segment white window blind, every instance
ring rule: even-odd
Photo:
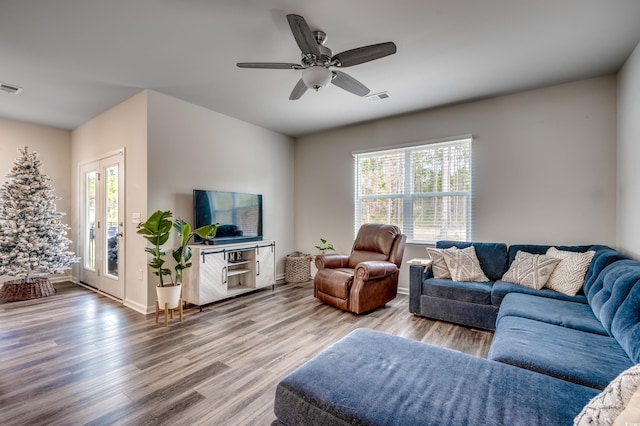
[[[472,141],[470,137],[435,143],[370,152],[354,153],[355,161],[355,229],[366,223],[385,223],[398,225],[410,241],[429,242],[446,239],[457,240],[470,240],[472,219],[471,204],[471,151]]]

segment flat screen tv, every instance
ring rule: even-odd
[[[193,190],[194,212],[194,224],[196,228],[210,224],[218,223],[217,231],[215,237],[206,241],[196,235],[194,241],[198,243],[213,244],[226,244],[253,241],[259,241],[263,239],[262,226],[262,194],[254,194],[205,190]]]

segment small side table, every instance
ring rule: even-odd
[[[408,261],[407,260],[407,264],[415,266],[423,266],[426,270],[430,268],[433,260],[429,259],[419,258],[415,258]]]
[[[168,328],[168,320],[169,318],[173,319],[173,311],[177,309],[179,310],[179,319],[181,323],[183,320],[183,305],[181,297],[178,304],[178,307],[172,309],[168,309],[168,305],[169,304],[165,303],[163,308],[164,314],[164,326]],[[156,309],[155,322],[158,323],[159,321],[159,314],[161,310],[159,305],[159,301],[156,299]]]

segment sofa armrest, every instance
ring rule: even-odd
[[[339,254],[326,254],[322,255],[317,255],[315,259],[315,264],[318,270],[327,269],[343,268],[348,266],[348,261],[349,257],[347,255]]]
[[[374,279],[378,279],[386,277],[396,273],[399,269],[394,263],[383,261],[365,261],[358,264],[355,269],[355,276],[364,281]]]

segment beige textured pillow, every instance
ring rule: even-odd
[[[621,414],[630,401],[632,397],[640,386],[640,363],[630,368],[623,372],[615,379],[599,394],[592,399],[583,409],[574,420],[574,426],[599,425],[603,425],[612,424],[617,417]]]
[[[434,278],[441,279],[450,279],[451,275],[447,266],[446,262],[442,253],[443,249],[427,247],[426,250],[432,261],[432,265],[431,266]]]
[[[522,251],[518,251],[514,260],[507,271],[503,276],[501,280],[518,284],[538,290],[542,289],[556,267],[560,263],[560,259],[552,258],[554,257],[538,254],[533,254]]]
[[[634,393],[626,406],[617,418],[613,424],[613,426],[629,426],[640,423],[640,386]]]
[[[561,260],[549,278],[545,286],[546,287],[564,294],[571,296],[575,296],[583,286],[585,277],[595,252],[595,251],[580,252],[560,251],[554,247],[550,247],[545,255],[556,258]]]
[[[481,268],[476,254],[475,247],[471,246],[464,249],[447,249],[442,251],[448,268],[451,274],[452,280],[463,282],[486,282],[490,281],[485,275]]]

